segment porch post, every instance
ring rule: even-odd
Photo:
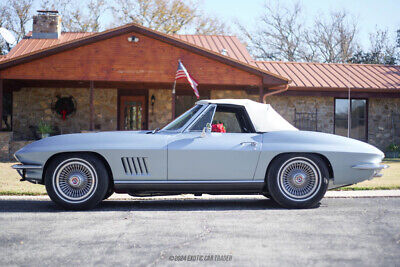
[[[175,102],[176,90],[175,92],[176,84],[176,79],[175,79],[172,91],[172,120],[176,119],[175,118]]]
[[[263,94],[264,96],[263,90],[263,86],[262,83],[259,87],[259,102],[262,103],[263,103]]]
[[[2,129],[3,117],[3,79],[0,79],[0,130]]]
[[[92,131],[94,130],[94,98],[94,91],[93,93],[94,87],[94,82],[92,81],[90,81],[90,94],[89,98],[90,104],[90,126],[89,130]]]

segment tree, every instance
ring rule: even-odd
[[[394,42],[389,38],[388,30],[381,30],[377,29],[376,31],[370,34],[370,46],[369,50],[365,53],[359,46],[357,53],[355,53],[353,57],[347,61],[353,63],[366,64],[381,64],[392,65],[396,64],[398,55],[399,46],[398,39]],[[399,31],[397,31],[397,32],[399,36]]]
[[[347,62],[353,55],[356,49],[355,37],[357,33],[357,24],[349,19],[349,14],[345,10],[341,11],[336,11],[331,13],[328,19],[321,17],[315,18],[313,29],[309,32],[307,40],[308,46],[312,46],[317,50],[316,52],[322,61],[330,63],[335,62],[341,62],[339,63]]]
[[[0,3],[0,27],[6,27],[6,24],[9,17],[9,11],[5,5],[1,5]],[[8,44],[6,43],[4,39],[0,37],[0,55],[3,55],[9,52],[10,48]]]
[[[47,10],[58,10],[62,18],[62,31],[79,32],[97,32],[102,29],[101,20],[102,14],[106,11],[107,7],[104,0],[85,0],[81,1],[73,0],[42,0],[41,4],[41,8]]]
[[[243,26],[238,25],[256,59],[271,60],[278,60],[295,61],[301,58],[300,54],[303,49],[303,36],[305,31],[301,16],[302,16],[302,9],[299,3],[294,4],[292,7],[280,6],[279,3],[275,6],[271,2],[264,4],[265,12],[258,20],[260,21],[256,30],[249,32]]]
[[[3,26],[15,33],[17,41],[19,41],[26,35],[27,31],[27,22],[32,19],[32,14],[33,0],[8,0],[4,8],[6,9],[6,20]]]
[[[304,61],[341,62],[345,62],[353,55],[356,45],[357,24],[351,20],[349,14],[345,11],[336,11],[331,13],[328,17],[324,16],[319,16],[313,19],[312,27],[307,26],[307,22],[302,7],[299,3],[295,3],[291,6],[283,6],[277,1],[269,1],[265,6],[263,15],[257,21],[257,30],[249,32],[243,26],[239,26],[255,58],[267,60]]]
[[[180,1],[182,0],[116,0],[115,5],[111,7],[111,9],[115,19],[114,24],[119,25],[125,24],[133,22],[140,24],[155,30],[170,34],[181,32],[193,31],[199,33],[205,33],[209,34],[216,33],[221,33],[226,30],[226,26],[217,19],[201,16],[198,3],[192,0]]]

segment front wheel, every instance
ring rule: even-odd
[[[328,182],[329,172],[324,161],[317,156],[308,154],[286,154],[281,156],[280,156],[271,163],[272,165],[267,175],[268,192],[270,193],[272,198],[282,206],[288,208],[310,208],[316,206],[324,196],[328,187]]]
[[[75,209],[79,210],[92,208],[102,201],[106,194],[109,187],[108,173],[103,163],[95,155],[75,153],[73,154],[66,154],[58,156],[52,160],[46,170],[45,177],[45,182],[47,193],[52,200],[63,207],[69,209]]]

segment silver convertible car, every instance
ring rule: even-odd
[[[387,166],[380,164],[385,155],[377,148],[361,141],[330,134],[298,130],[279,115],[270,105],[258,103],[250,100],[201,100],[192,108],[160,130],[148,131],[124,131],[72,134],[49,137],[27,145],[15,153],[15,158],[21,163],[13,166],[20,174],[24,180],[45,185],[49,196],[55,202],[67,209],[87,209],[92,208],[115,192],[120,193],[127,193],[133,196],[147,196],[189,193],[197,195],[206,194],[261,194],[273,199],[283,207],[292,208],[306,208],[316,206],[323,197],[327,189],[351,184],[381,176],[380,170]]]

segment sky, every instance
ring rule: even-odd
[[[349,13],[353,15],[358,22],[359,32],[359,40],[362,46],[368,46],[369,42],[369,32],[373,32],[376,28],[381,29],[388,29],[393,39],[395,36],[395,31],[400,28],[400,0],[299,0],[302,6],[309,19],[324,13],[326,14],[333,10],[338,10],[346,9]],[[223,18],[226,22],[231,22],[237,19],[242,24],[251,29],[256,25],[256,19],[263,12],[262,7],[266,0],[203,0],[204,11],[215,16]],[[283,5],[290,4],[297,1],[287,0],[279,0]]]
[[[367,49],[369,45],[369,33],[373,32],[377,29],[388,29],[390,35],[394,42],[396,29],[400,29],[400,0],[275,0],[284,5],[291,5],[298,1],[300,1],[309,24],[313,18],[322,14],[329,14],[330,11],[344,9],[354,16],[359,28],[358,36],[358,40],[364,49]],[[231,25],[233,36],[236,32],[235,21],[237,21],[249,30],[256,28],[257,18],[263,13],[263,5],[267,0],[199,0],[205,13],[214,16],[219,17],[229,25]],[[113,18],[109,11],[102,15],[106,25],[110,23]],[[39,5],[40,0],[34,0],[36,9]],[[105,0],[108,2],[114,0]]]

